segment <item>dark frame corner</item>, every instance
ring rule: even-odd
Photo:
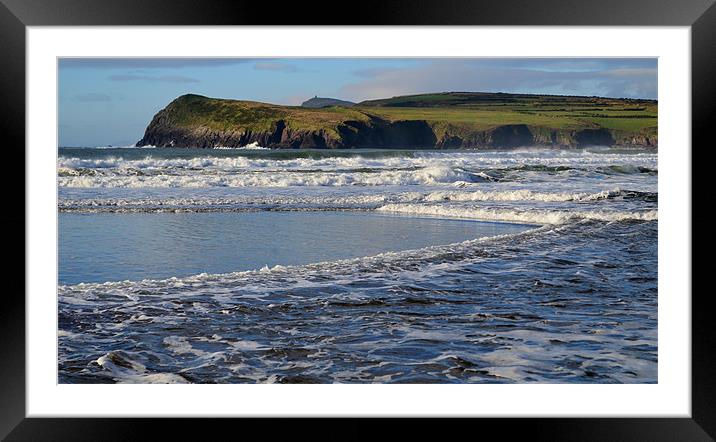
[[[342,9],[330,6],[309,8],[302,2],[284,2],[280,7],[270,2],[207,0],[200,2],[188,0],[125,0],[116,2],[89,0],[0,0],[0,52],[3,62],[0,71],[0,95],[4,104],[0,108],[0,128],[7,149],[20,153],[25,143],[25,32],[26,26],[119,25],[376,25],[502,25],[691,26],[692,37],[692,145],[705,150],[714,139],[708,132],[716,119],[716,9],[713,0],[691,0],[679,2],[664,0],[604,0],[600,2],[553,0],[525,3],[519,0],[487,1],[454,0],[450,2],[431,0],[419,2],[366,0],[348,14],[333,13]],[[692,292],[692,418],[553,419],[514,419],[507,425],[523,434],[547,440],[715,440],[716,434],[716,383],[714,376],[716,340],[709,306],[710,290]],[[147,437],[141,427],[163,424],[164,436],[177,435],[183,438],[198,431],[196,422],[176,419],[140,419],[107,419],[25,418],[25,301],[20,289],[11,288],[5,295],[0,313],[0,438],[11,440],[123,440]],[[359,421],[341,422],[343,432],[326,434],[339,438],[372,437],[376,432]],[[202,421],[202,439],[228,429],[236,431],[234,420]],[[315,423],[293,422],[271,427],[294,433],[303,430],[315,435]],[[488,427],[505,432],[505,422],[501,419],[483,419],[479,422],[481,433]],[[422,430],[430,421],[414,420],[408,425],[414,430]],[[697,175],[692,150],[692,177],[708,176],[708,171]],[[14,210],[10,216],[25,219],[25,211]]]

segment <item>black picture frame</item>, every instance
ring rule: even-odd
[[[544,0],[529,2],[519,0],[481,1],[458,0],[386,1],[363,0],[357,8],[338,3],[272,2],[213,0],[118,0],[113,2],[93,0],[0,0],[0,51],[2,63],[0,70],[0,128],[5,149],[20,155],[25,142],[25,38],[27,26],[226,25],[440,25],[623,26],[685,26],[691,28],[692,95],[692,167],[692,177],[704,166],[702,155],[712,141],[710,131],[716,116],[716,9],[713,0],[690,0],[677,2],[666,0]],[[200,431],[203,440],[229,429],[236,431],[233,419],[186,420],[180,419],[95,419],[25,418],[25,303],[19,280],[10,282],[0,309],[0,436],[11,440],[127,440],[149,435],[145,428],[161,424],[164,439],[178,434],[183,439]],[[714,355],[716,344],[710,306],[711,289],[691,293],[692,317],[692,412],[690,418],[556,418],[534,419],[480,419],[480,434],[489,434],[491,429],[517,431],[539,440],[713,440],[716,435],[716,389]],[[342,421],[340,433],[324,432],[323,436],[345,439],[374,437],[376,430],[364,420]],[[315,422],[294,421],[270,425],[272,435],[282,431],[297,433],[307,430],[315,437]],[[422,432],[431,422],[427,420],[412,420],[399,426]],[[8,216],[11,220],[28,221],[16,205]],[[700,162],[693,161],[696,151]],[[703,187],[693,185],[693,192]]]

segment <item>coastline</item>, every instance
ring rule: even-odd
[[[498,149],[520,147],[553,146],[559,148],[587,147],[596,145],[625,147],[654,148],[658,146],[657,101],[643,100],[609,99],[594,97],[560,97],[499,94],[478,95],[463,93],[445,93],[428,96],[438,96],[445,100],[437,103],[423,98],[400,102],[401,97],[381,101],[365,102],[349,107],[308,108],[238,100],[211,98],[192,94],[182,95],[174,100],[152,118],[137,146],[148,146],[186,148],[203,148],[257,146],[282,149],[395,148],[430,149]]]

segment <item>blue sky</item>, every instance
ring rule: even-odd
[[[416,93],[450,91],[469,91],[558,94],[657,99],[657,60],[653,58],[555,58],[551,59],[539,58],[312,58],[267,59],[229,58],[64,58],[59,60],[59,146],[118,146],[131,145],[141,138],[145,128],[154,114],[179,95],[193,93],[214,97],[253,100],[294,106],[315,95],[357,101]]]

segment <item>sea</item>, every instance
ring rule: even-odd
[[[60,148],[57,163],[58,203],[58,383],[657,383],[657,328],[658,156],[657,151],[598,147],[584,149],[444,150],[271,150],[252,146],[244,149]]]

